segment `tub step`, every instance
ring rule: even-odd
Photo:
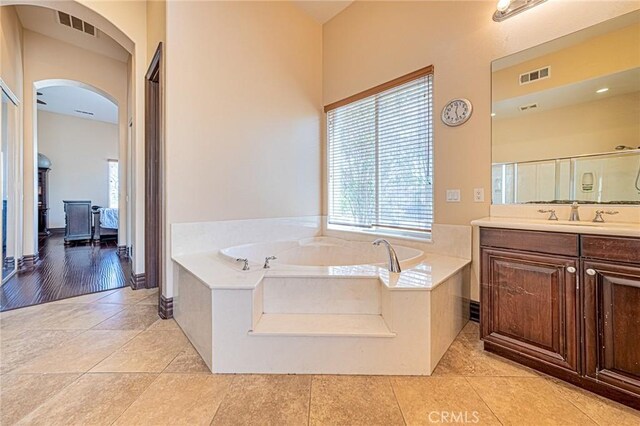
[[[381,315],[361,314],[263,314],[250,335],[259,336],[314,336],[337,337],[395,337],[396,334],[390,331]]]

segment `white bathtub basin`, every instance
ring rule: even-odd
[[[230,247],[220,250],[222,256],[234,262],[239,258],[246,258],[251,263],[264,263],[266,257],[277,256],[276,260],[271,261],[271,266],[350,266],[384,264],[388,261],[387,249],[383,246],[374,246],[368,242],[356,242],[327,237],[318,237],[294,241],[281,241],[247,244]],[[423,251],[405,246],[393,245],[402,266],[412,264],[424,255]]]

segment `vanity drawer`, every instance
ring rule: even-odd
[[[544,253],[566,256],[577,257],[579,253],[579,236],[575,234],[519,230],[480,227],[480,245],[486,247],[500,248],[524,251]]]
[[[581,248],[582,256],[586,258],[607,260],[608,261],[617,261],[633,263],[640,263],[640,239],[636,238],[613,237],[590,235],[583,235],[581,238]]]

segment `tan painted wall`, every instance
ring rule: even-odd
[[[23,29],[14,7],[0,7],[0,76],[5,83],[14,94],[22,101],[22,80],[23,76],[22,69],[22,35]]]
[[[147,61],[149,64],[157,48],[159,42],[166,42],[166,1],[162,0],[146,1],[147,19]]]
[[[10,131],[14,132],[13,149],[9,149],[9,158],[4,158],[13,173],[13,183],[3,181],[2,185],[6,187],[12,187],[12,193],[5,194],[8,198],[8,202],[13,204],[14,208],[7,211],[8,222],[7,249],[7,255],[18,259],[23,252],[22,241],[19,231],[22,227],[23,215],[23,206],[18,200],[20,199],[19,188],[22,184],[22,168],[21,159],[23,108],[23,71],[22,67],[23,45],[22,41],[23,29],[14,7],[0,7],[0,77],[17,99],[18,104],[11,113],[3,110],[1,114],[13,118],[13,129],[0,129],[0,133],[6,134]],[[7,104],[2,104],[0,108],[4,109]]]
[[[108,94],[120,105],[126,106],[118,109],[120,146],[126,149],[127,137],[127,64],[30,31],[24,31],[24,97],[29,100],[24,109],[24,221],[25,225],[24,254],[34,254],[36,249],[36,235],[27,232],[34,229],[28,225],[37,223],[36,199],[35,158],[37,146],[37,120],[34,116],[35,104],[33,93],[36,82],[52,79],[61,79],[78,81],[94,87]],[[126,225],[123,220],[120,229],[126,236]]]
[[[253,218],[316,215],[320,213],[320,150],[322,43],[321,26],[288,2],[168,2],[167,7],[167,139],[167,207],[168,223]]]
[[[553,88],[573,83],[640,67],[640,24],[635,24],[591,38],[573,46],[523,62],[514,66],[495,71],[492,78],[493,102]],[[532,84],[519,85],[519,74],[551,65],[551,77]]]
[[[118,159],[119,128],[114,124],[43,111],[38,111],[38,132],[39,152],[47,156],[52,161],[52,167],[49,173],[49,227],[60,228],[65,226],[63,200],[91,200],[92,204],[107,207],[109,199],[108,159]]]
[[[527,114],[521,117],[493,119],[492,134],[492,154],[493,162],[515,162],[550,159],[613,151],[617,145],[640,146],[640,92],[627,94],[555,109]]]
[[[323,103],[328,104],[430,64],[435,66],[434,89],[434,104],[436,116],[434,131],[435,222],[449,224],[469,224],[470,220],[489,215],[491,175],[491,62],[496,59],[556,38],[619,15],[640,8],[637,1],[557,1],[549,2],[500,23],[493,22],[491,18],[496,1],[363,2],[356,2],[325,25],[323,35]],[[474,113],[469,122],[459,128],[447,128],[439,119],[440,112],[448,100],[457,97],[467,97],[474,103]],[[461,203],[445,203],[445,189],[461,189]],[[473,203],[472,196],[475,187],[485,188],[485,203]],[[474,263],[472,298],[478,298],[477,262]]]

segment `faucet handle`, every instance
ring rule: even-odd
[[[539,209],[538,212],[541,213],[550,213],[548,220],[553,220],[557,221],[558,219],[557,214],[556,216],[556,211],[553,209],[543,210],[545,209]]]
[[[249,262],[247,258],[237,258],[236,261],[239,262],[244,262],[242,269],[244,271],[250,270],[249,263]]]
[[[278,258],[275,256],[267,256],[269,257],[265,257],[265,262],[263,266],[263,269],[269,269],[270,267],[269,261],[270,262],[271,260],[275,260]]]
[[[602,215],[605,214],[610,215],[614,215],[619,213],[619,211],[615,211],[609,210],[610,211],[600,210],[596,210],[595,213],[595,217],[592,222],[601,223],[605,223],[604,219]]]

